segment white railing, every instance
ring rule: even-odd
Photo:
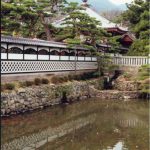
[[[70,56],[70,60],[75,60],[75,56]]]
[[[49,60],[49,55],[38,55],[38,60]]]
[[[50,60],[59,60],[60,59],[59,56],[53,55],[51,55],[50,58]]]
[[[85,61],[91,61],[91,57],[85,57]]]
[[[23,58],[23,54],[19,54],[9,53],[8,55],[8,59],[15,59],[22,60]]]
[[[42,61],[47,60],[57,60],[62,61],[60,60],[65,61],[63,60],[68,61],[75,61],[75,60],[79,61],[83,61],[87,62],[92,61],[97,61],[97,57],[93,56],[94,57],[87,57],[89,56],[84,57],[78,56],[64,56],[52,55],[48,56],[50,55],[44,55],[28,54],[24,54],[24,60],[41,60],[39,61],[44,60]],[[150,63],[150,58],[146,57],[138,56],[111,56],[113,63],[117,65],[128,66],[139,66],[143,65],[148,64]],[[20,54],[8,53],[8,60],[23,60],[23,54]],[[7,53],[1,53],[1,58],[2,60],[6,60],[7,58]]]
[[[37,60],[37,55],[33,54],[24,54],[24,59],[27,60]]]
[[[1,53],[1,59],[7,59],[7,53]]]
[[[84,61],[84,57],[80,57],[79,55],[78,60],[80,61]]]
[[[60,56],[60,60],[69,60],[69,56]]]
[[[97,61],[97,57],[92,57],[92,61]]]
[[[87,57],[89,56],[85,57],[78,56],[80,57],[76,56],[66,56],[50,55],[45,55],[29,54],[24,54],[24,60],[60,60],[60,61],[62,60],[75,61],[75,60],[80,61],[95,61],[98,59],[95,57]],[[20,54],[8,53],[8,60],[23,60],[23,54]],[[6,60],[7,58],[7,53],[1,53],[1,58],[2,60]]]
[[[115,57],[116,56],[112,57],[113,63],[118,65],[129,66],[139,66],[143,65],[148,64],[150,63],[150,58],[146,57],[134,56],[125,56]]]

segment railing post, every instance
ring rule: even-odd
[[[9,44],[7,42],[7,47],[6,51],[7,55],[7,61],[8,59],[8,48]]]
[[[124,58],[123,66],[124,65],[125,67],[126,63],[126,58]]]
[[[70,48],[69,50],[69,62],[70,60]]]
[[[137,61],[137,67],[139,63],[139,59],[137,58],[136,57]]]
[[[137,67],[139,64],[139,58],[137,58]]]
[[[77,50],[75,48],[75,75],[76,75],[77,63]]]
[[[37,61],[38,59],[38,45],[37,47]]]
[[[129,58],[129,65],[131,65],[131,58]]]
[[[132,59],[132,65],[135,65],[135,59],[134,58],[130,58]]]
[[[61,47],[59,50],[59,62],[61,59]]]
[[[25,54],[24,49],[25,46],[23,44],[23,61],[24,59],[24,52]]]
[[[142,58],[142,65],[144,65],[144,58]]]
[[[119,59],[119,63],[120,65],[118,66],[122,65],[122,57],[120,55]]]
[[[142,65],[142,58],[139,58],[140,62],[139,60],[139,65]]]
[[[50,46],[49,49],[49,60],[51,60],[50,57]]]
[[[139,58],[135,58],[137,59],[136,63],[137,61],[137,67],[139,63]]]

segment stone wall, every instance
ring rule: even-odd
[[[68,101],[74,101],[74,100],[87,98],[89,95],[89,86],[87,86],[88,84],[93,85],[97,83],[95,80],[88,82],[78,82],[76,81],[58,85],[51,84],[47,85],[36,86],[28,87],[22,89],[22,88],[19,89],[8,93],[4,92],[1,93],[1,115],[17,114],[20,113],[27,111],[45,107],[45,106],[49,106],[61,103],[61,100],[63,96],[63,94],[65,91]]]
[[[121,91],[137,91],[139,87],[140,83],[140,82],[137,81],[127,80],[122,76],[121,76],[115,81],[114,88],[115,89]]]
[[[73,101],[86,99],[90,97],[97,97],[100,99],[116,99],[133,98],[137,98],[138,94],[136,91],[130,92],[132,91],[115,91],[111,90],[109,91],[107,90],[101,91],[97,89],[101,89],[101,82],[97,79],[94,80],[84,81],[80,82],[76,81],[64,83],[65,84],[55,85],[53,84],[45,85],[28,87],[7,93],[3,92],[1,94],[1,114],[2,116],[6,116],[14,114],[23,113],[27,111],[31,111],[37,109],[43,108],[44,107],[51,106],[56,104],[60,104],[64,95],[64,92],[68,102],[73,102]]]
[[[98,91],[100,90],[93,89],[93,93],[96,95],[94,96],[101,99],[102,101],[102,99],[106,100],[104,99],[108,100],[112,99],[113,100],[124,100],[133,99],[137,99],[139,97],[139,93],[136,91],[125,91],[111,90],[104,90]]]

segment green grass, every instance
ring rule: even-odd
[[[9,90],[14,90],[15,88],[15,84],[13,83],[6,83],[5,86],[6,89]]]
[[[150,85],[149,81],[150,75],[149,77],[150,74],[149,73],[150,69],[150,65],[144,65],[140,67],[139,70],[137,78],[137,80],[141,80],[142,81],[140,86],[139,89],[141,93],[145,93],[150,94]]]

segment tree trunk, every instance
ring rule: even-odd
[[[44,26],[46,34],[47,40],[50,41],[52,39],[50,30],[47,24],[44,25]]]
[[[48,41],[50,41],[52,39],[50,30],[47,23],[45,22],[43,14],[38,14],[40,15],[41,23],[43,24],[46,35]]]

